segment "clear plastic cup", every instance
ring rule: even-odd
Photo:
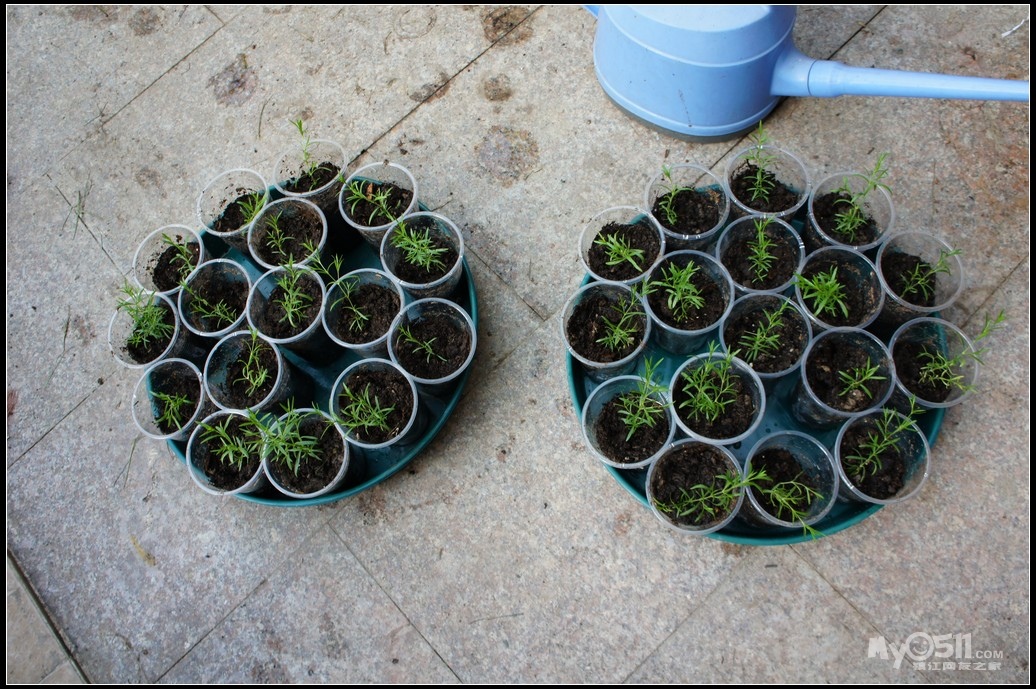
[[[677,532],[704,536],[716,532],[728,525],[741,509],[744,498],[744,490],[736,487],[733,499],[727,509],[718,511],[714,517],[700,524],[693,524],[676,518],[672,510],[668,511],[662,508],[682,496],[681,490],[691,490],[692,485],[674,485],[671,489],[663,480],[668,470],[675,466],[677,470],[685,473],[698,462],[701,455],[720,461],[724,469],[716,474],[729,473],[738,484],[743,480],[744,472],[731,452],[722,446],[693,439],[684,439],[675,442],[656,460],[649,465],[645,488],[647,503],[655,517],[667,527]]]
[[[464,255],[464,244],[463,237],[458,227],[449,219],[439,214],[428,212],[416,212],[396,222],[383,236],[380,248],[380,256],[383,267],[412,299],[417,300],[427,298],[446,298],[454,293],[463,275]],[[393,240],[395,233],[405,231],[416,232],[420,239],[426,231],[430,237],[436,237],[442,240],[456,252],[456,259],[452,264],[445,266],[447,270],[444,275],[429,282],[419,282],[400,276],[406,257],[406,252]]]
[[[593,279],[604,282],[616,282],[628,285],[632,285],[644,278],[655,264],[666,253],[666,241],[664,233],[654,218],[643,209],[632,206],[619,206],[606,209],[594,215],[585,226],[580,239],[580,258]],[[620,263],[621,267],[634,274],[624,279],[612,279],[593,269],[590,254],[594,249],[600,235],[611,225],[622,226],[638,226],[646,228],[657,237],[657,250],[653,254],[634,257]]]
[[[244,253],[248,253],[247,234],[257,212],[270,201],[268,183],[258,172],[245,168],[236,168],[221,173],[208,182],[199,195],[196,204],[198,225],[230,246]]]
[[[668,397],[664,392],[652,394],[650,399],[663,407],[662,415],[656,419],[656,423],[665,423],[668,428],[667,436],[654,453],[630,462],[616,461],[608,456],[598,436],[598,422],[607,405],[615,399],[629,393],[638,393],[643,380],[640,376],[620,376],[610,379],[596,388],[587,399],[584,405],[581,422],[582,433],[587,444],[601,462],[609,466],[620,469],[637,469],[645,467],[660,456],[672,442],[677,428]]]
[[[645,299],[645,304],[652,326],[652,332],[655,344],[670,353],[678,355],[686,355],[700,351],[707,342],[714,338],[720,326],[728,316],[735,297],[734,284],[727,269],[714,257],[706,253],[693,250],[680,250],[668,254],[654,266],[648,278],[653,291]],[[681,270],[687,269],[693,263],[710,287],[701,289],[701,297],[714,303],[722,303],[722,313],[714,320],[698,329],[683,329],[663,319],[662,309],[674,293],[680,295],[681,291],[663,285],[674,269]]]
[[[645,190],[644,207],[662,228],[665,234],[667,251],[692,250],[707,251],[727,222],[730,214],[730,200],[722,180],[708,169],[694,164],[678,164],[666,167],[648,182]],[[681,192],[691,190],[716,206],[715,222],[709,227],[701,227],[699,232],[687,234],[674,229],[680,220],[675,202]],[[675,194],[667,205],[670,213],[666,213],[664,208],[654,209],[659,200]]]
[[[358,231],[368,244],[376,250],[380,249],[383,237],[396,220],[403,219],[419,210],[418,187],[416,180],[408,169],[396,163],[386,161],[366,165],[358,169],[347,178],[339,194],[338,201],[339,214],[347,223]],[[356,184],[361,184],[361,191],[366,192],[366,185],[392,185],[411,192],[412,196],[409,204],[394,218],[380,224],[370,218],[354,218],[351,212],[351,205],[349,198],[351,191]]]
[[[137,427],[150,438],[162,441],[183,441],[187,439],[198,421],[205,413],[208,400],[203,387],[202,375],[197,366],[188,360],[175,358],[161,360],[148,368],[139,380],[134,390],[132,401],[132,414]],[[172,430],[163,430],[162,418],[173,402],[162,397],[173,396],[174,386],[184,385],[195,391],[195,402],[170,418],[167,423],[180,426]]]

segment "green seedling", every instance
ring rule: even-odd
[[[630,291],[629,295],[621,298],[611,306],[612,310],[617,316],[616,320],[611,320],[605,317],[603,321],[605,335],[597,340],[611,351],[616,352],[633,345],[636,340],[636,334],[645,315],[640,302],[642,293],[639,289],[635,288]]]
[[[771,486],[753,486],[775,509],[777,518],[789,522],[798,522],[803,528],[805,533],[815,539],[822,534],[804,521],[808,515],[807,509],[814,500],[821,499],[822,494],[795,479],[781,482]]]
[[[868,398],[874,397],[867,386],[867,382],[888,380],[885,376],[877,375],[880,368],[880,364],[871,364],[869,357],[866,365],[846,370],[839,371],[838,375],[843,385],[839,393],[841,397],[849,394],[855,390],[860,390],[866,394]]]
[[[949,251],[941,250],[939,256],[934,264],[929,264],[925,262],[920,262],[904,276],[900,296],[918,295],[926,303],[934,293],[937,274],[951,274],[952,270],[948,259],[961,254],[960,250]]]
[[[126,297],[118,303],[117,310],[126,312],[131,318],[133,325],[132,331],[127,339],[127,344],[136,347],[146,347],[157,341],[167,340],[172,337],[175,331],[175,325],[165,322],[168,310],[160,303],[156,303],[153,299],[153,295],[141,288],[135,288],[126,282],[120,290]]]
[[[757,128],[749,137],[754,149],[746,156],[746,161],[754,166],[750,189],[752,195],[751,201],[761,201],[765,203],[769,201],[770,195],[776,187],[772,174],[769,170],[776,160],[776,156],[764,148],[771,143],[771,139],[765,130],[761,119]]]
[[[246,225],[250,223],[255,219],[266,204],[266,195],[257,191],[246,194],[237,201],[244,217],[244,224]]]
[[[364,388],[362,393],[357,393],[344,384],[340,397],[340,409],[336,419],[341,424],[354,433],[361,430],[369,432],[379,430],[387,433],[391,428],[388,422],[389,417],[395,410],[394,406],[383,407],[375,394],[372,399],[369,382]]]
[[[178,241],[166,233],[162,233],[162,243],[174,249],[175,253],[172,263],[178,264],[176,268],[178,276],[181,281],[185,279],[192,271],[195,265],[195,260],[187,244]]]
[[[628,431],[626,442],[630,440],[638,430],[644,427],[654,428],[660,419],[664,416],[668,403],[659,402],[657,398],[666,392],[667,388],[654,379],[654,375],[657,369],[662,363],[662,359],[645,358],[645,374],[638,382],[635,391],[621,396],[619,402],[622,408],[619,414]]]
[[[283,270],[283,274],[277,281],[276,285],[282,289],[282,295],[273,302],[285,311],[279,322],[287,322],[292,328],[296,328],[303,323],[304,311],[313,304],[313,297],[306,293],[303,288],[303,280],[309,273],[301,267],[294,265],[286,265]]]
[[[682,267],[673,262],[661,268],[662,279],[647,283],[646,293],[650,294],[656,289],[662,289],[666,296],[668,307],[680,323],[686,321],[692,313],[704,307],[705,301],[698,287],[694,284],[693,279],[701,267],[695,261],[691,261]]]
[[[201,423],[201,439],[224,465],[241,470],[251,458],[260,456],[263,443],[263,432],[261,423],[256,423],[251,416],[238,427],[238,434],[231,433],[231,425],[236,415],[226,415],[219,422],[212,424]]]
[[[242,376],[235,380],[235,383],[243,383],[247,385],[247,396],[252,397],[262,388],[269,379],[271,372],[261,364],[260,355],[264,348],[270,345],[259,337],[258,331],[253,328],[250,331],[250,340],[246,343],[244,355],[240,360],[243,365]]]
[[[387,185],[379,185],[371,181],[353,180],[347,187],[347,193],[346,202],[349,206],[350,216],[355,217],[356,207],[362,202],[370,203],[374,207],[367,220],[367,225],[375,226],[375,218],[382,218],[386,224],[396,220],[388,205],[391,191]]]
[[[594,240],[594,244],[603,248],[607,256],[606,265],[611,266],[617,266],[628,262],[636,271],[641,272],[645,253],[642,249],[632,247],[627,239],[614,233],[606,235],[601,233]]]
[[[766,229],[772,222],[772,218],[756,218],[754,221],[755,237],[749,241],[748,246],[750,252],[749,259],[753,272],[753,280],[757,283],[764,281],[768,276],[776,256],[772,251],[776,243],[766,234]]]
[[[878,156],[875,166],[869,173],[862,175],[865,181],[864,189],[853,195],[849,185],[849,177],[843,178],[843,183],[836,191],[840,198],[836,203],[848,206],[836,215],[834,232],[839,236],[850,243],[855,241],[857,232],[866,224],[867,218],[863,209],[863,203],[869,194],[879,188],[890,191],[888,187],[881,181],[888,175],[889,171],[885,163],[888,153],[884,152]]]
[[[738,350],[730,351],[720,357],[713,356],[719,348],[713,341],[709,347],[708,356],[703,358],[698,366],[690,370],[685,369],[680,375],[682,382],[682,391],[687,398],[680,405],[679,409],[688,409],[692,417],[697,420],[704,419],[711,423],[716,421],[736,399],[735,373],[733,369],[733,358],[738,355]]]
[[[320,416],[314,411],[307,412],[299,411],[289,402],[286,406],[284,414],[273,424],[264,428],[264,443],[265,451],[271,463],[285,466],[295,477],[304,462],[319,460],[321,456],[319,442],[321,436],[304,435],[302,431],[303,423],[311,418]],[[248,410],[249,417],[254,417],[256,412]],[[325,424],[324,433],[330,428],[331,424]]]
[[[812,312],[820,316],[826,315],[837,316],[840,311],[847,319],[849,315],[846,290],[837,277],[837,266],[832,266],[830,270],[818,272],[812,279],[796,273],[795,281],[799,288],[803,299],[812,303]]]
[[[266,229],[265,240],[267,247],[273,251],[277,256],[292,262],[292,257],[286,252],[286,244],[289,238],[288,236],[280,226],[281,211],[269,214],[264,220]]]
[[[159,425],[167,428],[171,426],[181,431],[187,413],[194,405],[190,399],[183,395],[173,395],[156,391],[151,393],[152,399],[157,402],[157,406],[160,411],[156,417],[156,421]]]
[[[751,487],[757,487],[761,481],[770,479],[764,470],[753,471],[751,475],[745,477],[732,469],[716,476],[715,482],[711,484],[697,484],[686,489],[681,489],[681,498],[665,503],[654,500],[656,508],[674,518],[686,518],[697,524],[706,524],[714,521],[730,512],[742,491]]]
[[[868,433],[867,440],[860,444],[859,453],[843,457],[842,462],[850,478],[856,483],[862,482],[867,476],[875,474],[882,469],[881,455],[895,447],[903,433],[916,428],[916,417],[924,413],[923,409],[917,406],[915,397],[911,396],[909,413],[905,416],[897,413],[895,409],[883,407],[880,417],[874,422],[874,430]]]
[[[938,384],[950,389],[958,389],[964,392],[971,390],[973,386],[965,383],[965,376],[960,373],[969,359],[983,365],[982,357],[989,349],[984,347],[979,349],[969,348],[964,349],[953,357],[948,357],[938,350],[932,352],[925,347],[920,355],[925,362],[920,371],[920,378],[923,383],[931,385]],[[993,320],[986,316],[981,331],[973,340],[974,345],[985,339],[994,332],[1001,329],[1007,317],[1002,310]]]
[[[447,359],[435,352],[432,346],[437,338],[433,337],[428,340],[422,340],[413,335],[409,327],[401,325],[398,330],[402,339],[413,347],[412,351],[416,354],[420,353],[424,353],[426,357],[426,362],[431,362],[433,357],[437,358],[442,361],[447,361]]]
[[[676,184],[672,177],[672,169],[667,165],[663,165],[662,170],[663,177],[666,181],[667,191],[661,198],[659,202],[659,206],[665,215],[668,226],[673,226],[679,221],[679,216],[675,208],[676,197],[682,192],[691,191],[691,187],[680,186]]]
[[[187,282],[181,282],[181,288],[190,298],[189,306],[190,310],[207,323],[213,323],[216,330],[222,325],[231,325],[237,320],[238,316],[224,300],[220,300],[215,304],[191,288]]]
[[[391,240],[392,245],[402,251],[405,259],[408,263],[418,266],[428,271],[445,269],[445,264],[439,257],[447,252],[447,248],[436,248],[431,238],[429,229],[425,228],[421,231],[409,227],[401,221],[392,233]]]
[[[785,313],[792,309],[789,301],[782,301],[780,307],[763,311],[763,320],[754,331],[744,333],[738,343],[745,351],[744,360],[752,365],[761,355],[774,355],[781,349],[780,327]]]

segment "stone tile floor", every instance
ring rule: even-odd
[[[688,143],[640,126],[609,103],[593,75],[594,17],[577,6],[14,6],[7,7],[7,682],[277,682],[1028,682],[1029,672],[1029,104],[890,98],[788,99],[765,122],[776,142],[801,154],[814,176],[869,165],[878,152],[889,150],[898,226],[928,229],[964,251],[970,287],[950,316],[973,333],[985,314],[1006,308],[1010,326],[992,341],[974,400],[947,413],[934,454],[933,478],[918,498],[816,542],[763,548],[670,534],[592,458],[582,442],[568,387],[558,314],[583,275],[575,246],[585,221],[604,207],[640,203],[644,186],[663,163],[694,162],[719,171],[740,142]],[[464,397],[440,435],[406,470],[358,496],[322,507],[282,509],[204,495],[165,446],[137,434],[127,404],[138,375],[116,365],[106,345],[106,325],[137,243],[159,225],[194,222],[194,199],[207,180],[227,167],[252,167],[269,175],[281,149],[295,144],[290,119],[347,148],[351,170],[376,159],[397,160],[416,174],[422,200],[462,227],[480,302],[479,353]],[[800,8],[795,41],[805,54],[855,65],[1028,80],[1028,6],[807,6]],[[878,636],[898,645],[925,635],[969,635],[975,663],[967,667],[870,657]]]

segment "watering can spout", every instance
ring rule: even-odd
[[[979,100],[1029,101],[1029,82],[1021,81],[869,68],[850,67],[836,61],[810,59],[792,46],[787,48],[778,60],[774,74],[771,91],[773,96],[795,96],[834,97],[847,95],[933,98]]]

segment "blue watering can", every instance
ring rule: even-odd
[[[734,5],[613,6],[585,6],[597,17],[594,56],[596,74],[604,91],[621,109],[645,123],[675,136],[697,140],[719,140],[733,138],[751,129],[772,110],[783,96],[817,96],[861,95],[989,100],[1029,101],[1029,82],[867,68],[848,67],[842,63],[809,58],[794,47],[792,34],[797,12],[794,6]]]

